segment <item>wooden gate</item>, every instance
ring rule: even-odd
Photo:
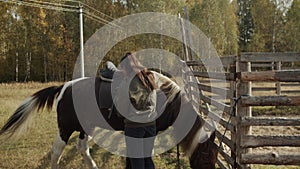
[[[193,74],[198,80],[197,85],[200,91],[200,110],[206,123],[207,128],[213,127],[212,120],[218,123],[216,134],[217,138],[214,145],[219,146],[221,139],[223,143],[219,150],[219,157],[217,163],[220,168],[251,168],[251,164],[297,165],[300,165],[300,135],[294,134],[288,135],[264,133],[262,135],[252,132],[252,127],[257,126],[289,126],[291,127],[300,126],[300,112],[298,117],[290,117],[284,115],[278,116],[274,115],[270,116],[266,116],[262,114],[252,115],[252,107],[258,108],[262,106],[300,106],[300,53],[243,53],[239,56],[234,56],[220,57],[223,68],[208,67],[200,60],[186,61],[186,64],[192,68]],[[291,147],[295,148],[295,152],[282,154],[273,150],[261,152],[253,151],[251,148],[260,149],[267,147]],[[221,88],[220,83],[225,83]],[[236,109],[233,108],[236,102]],[[224,130],[228,130],[225,135]]]

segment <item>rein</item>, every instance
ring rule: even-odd
[[[177,144],[177,168],[180,169],[180,155],[179,148],[179,144]]]
[[[237,98],[233,98],[234,103],[231,110],[229,118],[226,124],[226,126],[224,132],[220,141],[220,143],[218,147],[218,153],[220,149],[221,149],[224,138],[226,133],[228,129],[228,126],[231,120],[232,116],[233,116],[235,111],[236,111],[236,107],[237,103],[238,103],[242,96],[246,96],[247,95],[244,95],[240,96]]]

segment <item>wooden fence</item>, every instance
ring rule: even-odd
[[[233,121],[228,122],[230,117],[232,113],[233,98],[235,97],[235,69],[236,69],[234,56],[229,56],[220,58],[223,65],[223,68],[213,66],[209,67],[200,61],[188,61],[185,63],[189,66],[193,67],[193,74],[198,80],[198,87],[200,91],[200,111],[205,121],[205,127],[209,129],[214,129],[214,123],[210,120],[212,120],[219,124],[216,130],[216,138],[215,146],[219,147],[220,140],[231,150],[224,149],[220,149],[219,154],[220,158],[218,158],[217,164],[222,168],[232,167],[236,166],[236,156],[235,149],[236,151],[235,139],[236,141],[235,126]],[[209,65],[214,65],[215,60],[211,59]],[[225,137],[223,135],[226,127],[227,131]]]
[[[192,68],[194,76],[198,79],[197,85],[200,91],[200,110],[203,114],[203,119],[207,121],[206,126],[208,128],[213,127],[214,123],[211,123],[211,120],[218,122],[219,126],[216,131],[216,147],[222,139],[224,145],[219,151],[219,157],[217,163],[220,168],[251,168],[251,164],[297,165],[300,165],[300,152],[298,151],[287,154],[281,154],[273,151],[262,153],[253,152],[251,148],[256,148],[268,146],[275,147],[300,147],[300,135],[253,135],[252,130],[252,126],[300,126],[300,117],[286,117],[270,116],[266,117],[262,115],[252,116],[252,106],[300,106],[300,70],[296,66],[300,67],[300,53],[243,53],[239,56],[220,57],[224,69],[212,67],[208,67],[201,61],[186,61],[186,64]],[[264,84],[273,84],[272,90]],[[282,90],[283,86],[288,86],[289,90]],[[237,103],[235,111],[233,111],[235,101]],[[263,67],[270,64],[274,67]],[[227,130],[226,134],[223,136],[225,130]],[[221,83],[225,84],[220,87]],[[284,69],[281,68],[284,64]]]

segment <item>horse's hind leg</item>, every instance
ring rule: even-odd
[[[96,164],[92,158],[89,151],[88,138],[88,137],[84,132],[80,132],[79,140],[78,143],[77,147],[83,157],[85,162],[88,166],[91,169],[98,169],[98,166],[97,168]]]
[[[65,147],[67,143],[67,140],[65,143],[61,137],[59,133],[58,132],[58,136],[57,136],[52,148],[51,161],[51,167],[52,169],[56,169],[60,168],[58,166],[63,150]]]

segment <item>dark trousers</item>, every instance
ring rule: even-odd
[[[152,154],[156,132],[156,126],[154,125],[148,125],[150,126],[138,127],[125,127],[125,131],[126,139],[127,156],[126,161],[126,169],[154,169],[155,167],[151,156]]]

